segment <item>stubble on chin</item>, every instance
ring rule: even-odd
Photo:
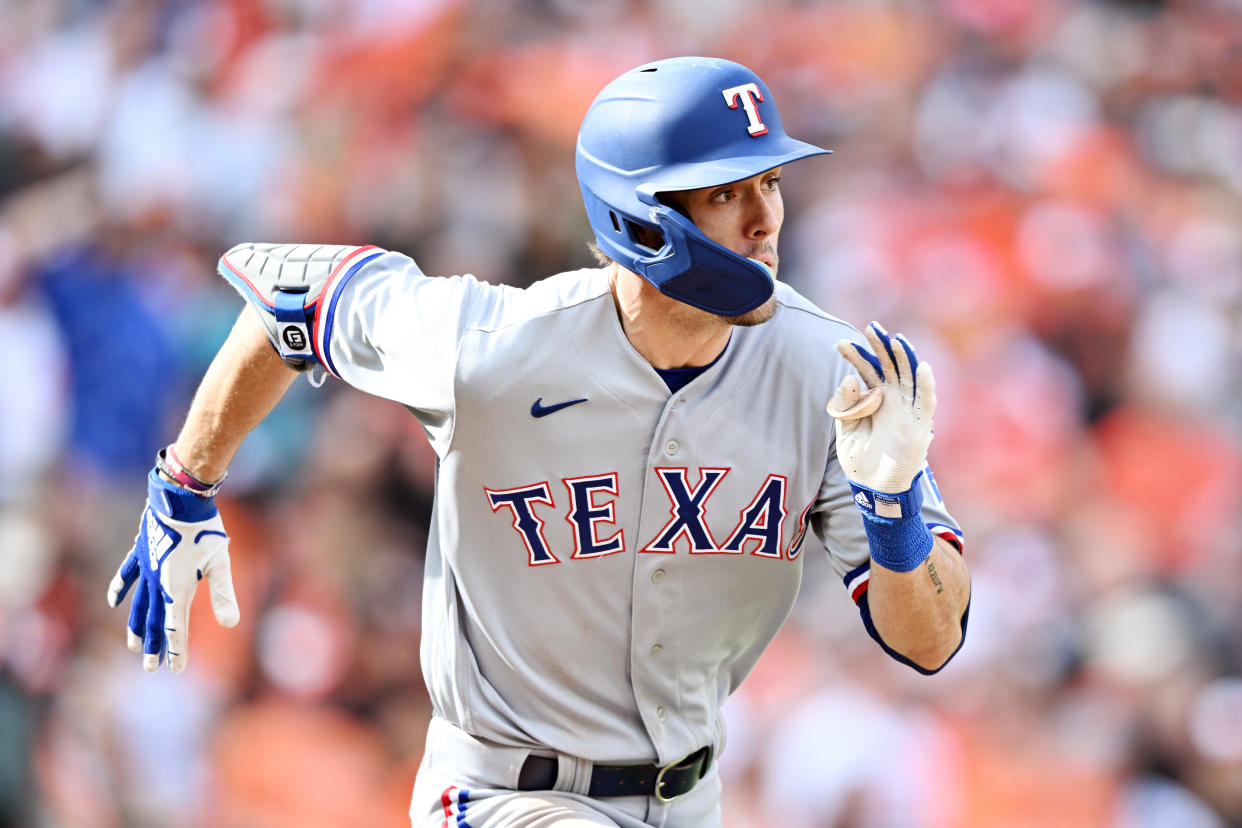
[[[772,295],[760,306],[742,315],[722,318],[731,325],[742,327],[752,327],[768,322],[773,316],[777,306],[775,295]]]

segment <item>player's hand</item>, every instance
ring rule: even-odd
[[[232,582],[227,536],[212,497],[200,496],[167,481],[153,469],[148,478],[148,499],[135,542],[108,587],[108,604],[115,608],[137,581],[128,624],[127,642],[130,650],[144,653],[143,668],[155,673],[166,651],[171,671],[178,672],[185,668],[188,658],[189,611],[199,580],[208,579],[214,615],[222,627],[236,626],[240,616]]]
[[[837,351],[856,368],[866,387],[860,386],[857,376],[849,375],[840,384],[827,410],[835,418],[837,456],[846,476],[855,483],[878,492],[899,493],[909,490],[917,476],[926,465],[936,401],[934,379],[930,365],[920,362],[904,336],[891,337],[877,322],[872,322],[864,331],[872,350],[846,339],[837,343]]]

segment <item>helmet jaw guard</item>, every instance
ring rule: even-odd
[[[739,316],[761,306],[774,292],[774,278],[770,269],[763,263],[743,257],[712,241],[687,218],[674,208],[664,206],[652,209],[652,217],[664,235],[665,245],[655,256],[635,261],[636,271],[668,296],[709,312],[723,316]]]
[[[773,293],[773,277],[766,265],[738,254],[710,239],[683,214],[659,201],[659,193],[716,186],[742,180],[798,159],[830,151],[787,137],[769,90],[750,69],[729,61],[706,58],[676,58],[642,66],[617,78],[601,92],[584,119],[577,145],[577,172],[589,220],[601,251],[624,267],[639,274],[670,297],[720,316],[737,316],[761,306]],[[636,236],[636,226],[660,232],[664,241],[659,251],[643,245]]]
[[[612,233],[595,233],[601,251],[628,269],[641,275],[666,295],[690,305],[720,316],[738,316],[758,307],[770,297],[774,289],[774,278],[769,268],[761,262],[740,256],[708,238],[696,225],[674,208],[662,205],[650,208],[650,225],[654,225],[666,241],[658,251],[645,247],[634,238],[633,229],[620,219]],[[612,230],[613,224],[608,205],[584,190],[588,211],[594,227],[598,216]]]

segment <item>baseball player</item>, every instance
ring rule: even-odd
[[[775,280],[783,206],[779,182],[784,166],[827,151],[787,136],[770,90],[751,69],[722,59],[675,58],[637,67],[605,87],[584,118],[576,151],[577,173],[602,267],[558,274],[522,290],[465,277],[429,278],[405,255],[372,247],[243,243],[223,255],[219,270],[249,304],[203,380],[177,441],[158,453],[138,537],[108,589],[114,607],[134,584],[128,642],[153,672],[166,656],[174,673],[187,665],[188,611],[199,580],[206,577],[217,620],[228,627],[238,621],[223,524],[212,499],[241,440],[276,404],[301,369],[314,365],[363,391],[400,402],[416,415],[438,457],[437,490],[426,557],[421,662],[434,710],[409,812],[414,826],[708,826],[721,824],[717,759],[725,746],[720,706],[746,676],[792,609],[806,554],[825,554],[859,608],[865,629],[893,657],[925,673],[939,669],[961,645],[968,615],[969,577],[961,556],[961,535],[925,465],[936,401],[933,374],[905,339],[873,323],[861,333]]]

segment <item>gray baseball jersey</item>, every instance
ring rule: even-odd
[[[787,617],[798,591],[804,554],[824,551],[856,602],[866,589],[869,554],[861,517],[834,454],[834,428],[824,406],[851,367],[834,350],[841,337],[864,341],[857,330],[821,311],[786,285],[777,283],[778,310],[768,324],[733,330],[726,350],[711,367],[675,394],[629,343],[621,327],[605,269],[557,274],[525,290],[483,283],[472,277],[429,278],[403,254],[361,248],[324,288],[314,331],[316,349],[333,375],[364,391],[403,403],[417,416],[440,460],[426,565],[422,667],[436,713],[477,737],[513,746],[547,747],[596,762],[665,764],[720,740],[720,705],[745,677]],[[959,531],[931,481],[926,488],[923,517],[933,531],[957,539]]]

